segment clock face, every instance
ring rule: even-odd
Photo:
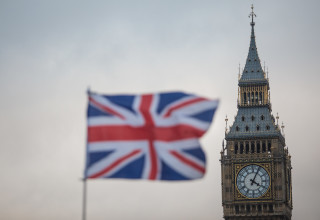
[[[255,164],[251,164],[244,167],[240,170],[236,178],[236,185],[238,189],[241,194],[248,198],[258,198],[264,195],[267,191],[270,185],[270,177],[267,171],[262,167]]]

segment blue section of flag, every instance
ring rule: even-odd
[[[157,109],[157,113],[159,113],[166,107],[172,103],[182,98],[190,96],[190,95],[180,92],[174,92],[172,93],[162,93],[158,96],[160,96],[160,99],[159,104]]]
[[[87,166],[89,167],[93,164],[94,164],[102,159],[106,158],[107,156],[113,152],[114,151],[108,151],[106,152],[91,152],[88,156],[88,162]]]
[[[162,171],[161,172],[162,180],[167,180],[171,181],[176,180],[187,180],[189,179],[179,173],[175,171],[175,170],[170,167],[165,164],[167,163],[161,162]]]
[[[119,170],[119,171],[108,177],[106,178],[125,178],[136,179],[140,179],[142,174],[143,167],[144,165],[145,157],[142,157],[132,162],[126,166],[122,169]],[[129,174],[131,175],[128,175]]]
[[[205,153],[203,151],[200,147],[199,145],[199,148],[197,148],[189,150],[184,150],[182,151],[193,156],[197,158],[202,161],[206,161]]]
[[[206,111],[190,116],[192,117],[202,121],[207,121],[211,120],[215,112],[215,110],[211,109]]]
[[[88,115],[93,116],[91,117],[100,116],[111,116],[113,115],[108,113],[104,111],[103,111],[98,108],[94,107],[91,105],[89,105],[88,108]]]
[[[130,95],[105,95],[104,97],[115,104],[116,104],[134,113],[135,113],[134,108],[133,110],[133,105],[134,97],[136,96]]]

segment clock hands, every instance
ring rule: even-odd
[[[253,180],[255,180],[256,177],[259,171],[259,169],[262,167],[259,166],[257,171],[255,175]]]
[[[257,171],[253,179],[250,179],[251,183],[252,186],[254,182],[257,186],[260,186],[260,184],[255,181],[255,179],[259,171],[259,169],[262,167],[259,166]]]
[[[251,183],[252,186],[254,182],[257,186],[260,186],[260,184],[255,181],[256,180],[250,179]]]

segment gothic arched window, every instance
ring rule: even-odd
[[[240,143],[240,154],[242,154],[244,149],[244,147],[243,143]]]
[[[252,92],[251,95],[251,102],[253,105],[254,101],[254,92]]]
[[[267,145],[268,149],[268,153],[271,153],[271,141],[268,141],[268,147]]]
[[[263,100],[262,99],[262,92],[259,92],[259,102],[261,105]]]
[[[269,204],[269,212],[273,212],[274,211],[273,206],[273,204]]]
[[[251,142],[251,153],[254,153],[255,151],[255,142]]]
[[[250,213],[250,205],[246,205],[246,212],[249,213]]]
[[[246,142],[245,151],[246,154],[250,153],[249,152],[249,142]]]
[[[262,153],[265,153],[266,151],[266,142],[264,140],[262,143]]]

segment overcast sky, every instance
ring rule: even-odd
[[[42,0],[0,0],[0,99],[1,103],[0,128],[0,165],[2,169],[0,187],[0,219],[48,220],[81,218],[82,178],[85,155],[87,88],[99,93],[143,93],[181,90],[212,98],[219,98],[221,102],[212,126],[201,141],[208,160],[206,176],[202,180],[178,183],[114,180],[89,180],[88,185],[88,220],[111,219],[161,220],[222,219],[220,163],[219,159],[225,124],[225,115],[232,121],[237,111],[236,105],[238,70],[239,62],[243,68],[248,51],[250,36],[250,4],[255,3],[256,23],[256,38],[259,55],[269,69],[273,114],[279,113],[281,122],[285,124],[286,143],[292,156],[293,176],[293,220],[318,219],[320,215],[319,132],[320,121],[319,117],[320,101],[319,97],[320,5],[318,0],[299,1],[295,0],[269,1],[229,0],[194,1],[164,0],[135,1],[131,0],[97,1],[61,0],[50,1]]]

